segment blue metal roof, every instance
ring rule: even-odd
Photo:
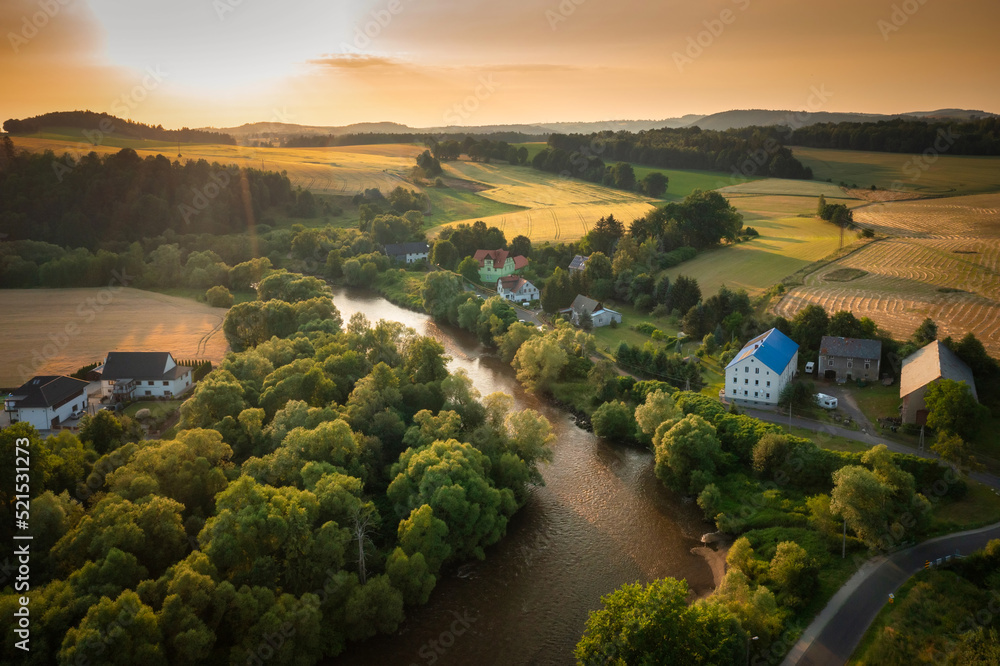
[[[727,366],[728,368],[750,356],[754,357],[770,369],[779,374],[783,372],[797,351],[799,345],[775,328],[773,328],[751,340],[733,359]]]

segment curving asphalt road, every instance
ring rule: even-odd
[[[927,560],[935,561],[950,555],[967,554],[984,547],[989,540],[1000,538],[1000,523],[987,527],[935,538],[894,554],[875,558],[866,563],[831,599],[827,605],[806,630],[782,662],[782,666],[839,666],[846,663],[877,614],[888,601],[888,595],[895,592],[913,575],[923,569]]]

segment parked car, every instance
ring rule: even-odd
[[[819,393],[814,396],[817,405],[826,409],[836,409],[838,406],[838,398],[821,393]]]
[[[812,361],[810,361],[805,364],[805,370],[804,370],[806,374],[813,374],[813,373],[815,369],[815,363]]]

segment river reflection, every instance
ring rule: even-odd
[[[573,664],[572,651],[582,632],[589,611],[600,607],[600,598],[625,583],[644,582],[667,576],[685,578],[697,594],[711,590],[713,576],[705,560],[691,552],[701,534],[710,530],[695,504],[685,504],[665,491],[653,473],[652,455],[645,450],[612,444],[577,427],[568,414],[526,393],[517,382],[513,371],[464,331],[437,324],[424,314],[407,311],[369,293],[334,288],[334,301],[346,322],[357,311],[372,320],[387,319],[398,321],[441,342],[452,359],[449,368],[465,368],[483,396],[498,391],[514,396],[515,408],[534,408],[551,420],[556,437],[553,462],[541,468],[546,485],[534,489],[526,506],[511,521],[505,539],[487,550],[486,561],[469,563],[449,572],[439,581],[427,606],[407,609],[408,618],[395,636],[380,636],[361,644],[350,644],[344,655],[327,663],[338,665],[466,665]]]

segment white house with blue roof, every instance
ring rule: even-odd
[[[798,344],[776,329],[773,328],[748,342],[726,367],[726,382],[725,395],[727,400],[748,406],[773,407],[777,405],[781,392],[796,376],[798,364]]]

